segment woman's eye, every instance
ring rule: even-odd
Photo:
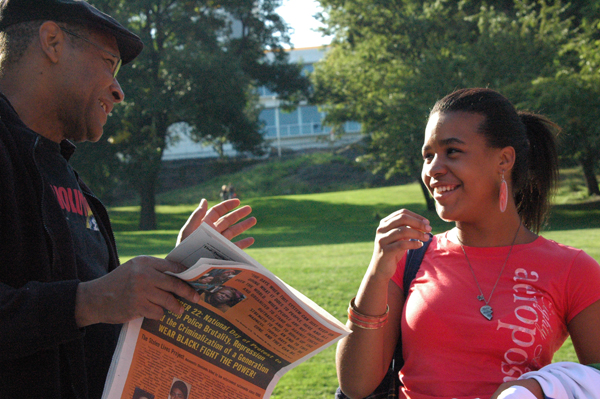
[[[462,152],[457,149],[453,148],[449,148],[447,151],[447,154],[450,155],[458,153],[459,153]]]

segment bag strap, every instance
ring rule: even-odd
[[[420,268],[423,259],[428,247],[432,240],[433,236],[430,232],[429,235],[429,241],[423,242],[423,246],[417,249],[407,251],[405,268],[403,278],[403,291],[406,299],[410,286]],[[395,372],[399,371],[402,366],[403,366],[404,362],[402,355],[402,340],[400,335],[396,346],[393,359],[390,368]]]
[[[430,232],[429,234],[430,237],[428,241],[423,242],[423,246],[417,249],[407,251],[406,262],[404,274],[403,279],[403,290],[406,300],[406,297],[410,287],[410,285],[416,276],[421,264],[426,251],[433,237]]]

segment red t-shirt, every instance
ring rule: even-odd
[[[489,398],[502,382],[514,380],[524,373],[547,365],[568,336],[567,324],[579,312],[600,299],[600,265],[585,252],[539,237],[531,244],[515,245],[489,304],[493,309],[493,319],[489,321],[480,314],[480,309],[485,303],[478,300],[479,290],[460,246],[449,241],[446,233],[434,237],[409,291],[402,318],[402,339],[405,364],[399,374],[404,386],[400,391],[401,397],[413,399],[455,398],[460,399]],[[509,246],[488,248],[464,247],[484,295],[488,300],[509,250]],[[401,288],[405,263],[404,257],[399,263],[393,281]]]

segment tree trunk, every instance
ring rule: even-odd
[[[423,182],[421,178],[418,179],[418,180],[424,196],[428,210],[433,211],[435,210],[435,201],[431,196],[428,189],[427,188]]]
[[[142,180],[143,184],[140,185],[139,190],[141,210],[140,209],[139,229],[143,231],[153,230],[157,229],[155,206],[155,189],[157,177],[154,173],[150,173]]]
[[[596,195],[600,196],[600,190],[597,178],[595,172],[595,168],[596,158],[588,154],[581,161],[581,163],[585,178],[589,196]]]

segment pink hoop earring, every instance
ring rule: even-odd
[[[505,212],[506,208],[507,208],[508,198],[508,190],[507,183],[504,176],[504,172],[502,172],[502,180],[500,185],[499,202],[499,207],[501,212]]]

